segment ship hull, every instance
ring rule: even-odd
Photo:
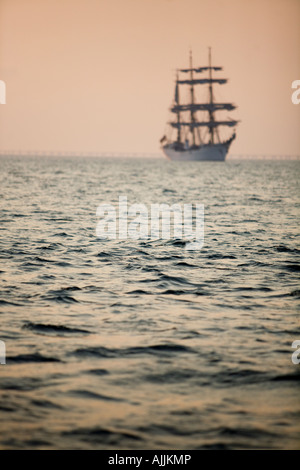
[[[175,161],[225,161],[226,156],[228,152],[229,147],[229,143],[227,142],[225,143],[216,144],[208,145],[203,145],[198,147],[194,149],[178,150],[174,149],[171,145],[167,145],[162,147],[162,151],[168,159]]]

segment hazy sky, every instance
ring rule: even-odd
[[[239,107],[233,116],[241,120],[231,152],[237,154],[300,154],[300,105],[293,105],[291,99],[291,83],[300,77],[300,0],[0,0],[0,79],[5,81],[7,89],[6,104],[0,106],[0,149],[16,150],[158,152],[159,140],[164,133],[166,121],[170,116],[168,110],[173,97],[175,68],[188,66],[189,47],[193,49],[195,65],[207,64],[207,47],[212,45],[213,63],[225,67],[222,76],[229,78],[229,85],[218,86],[217,96],[221,101],[234,102]]]

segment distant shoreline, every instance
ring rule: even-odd
[[[134,158],[139,159],[156,159],[167,160],[161,153],[131,152],[63,152],[31,151],[27,152],[7,151],[0,151],[0,157],[41,157],[52,158],[50,157],[59,158],[126,158],[130,159]],[[253,155],[247,154],[243,155],[237,154],[229,154],[226,159],[226,161],[239,160],[281,160],[279,161],[287,160],[300,161],[300,155]]]

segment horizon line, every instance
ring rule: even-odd
[[[4,157],[63,157],[86,158],[90,157],[101,158],[141,158],[139,159],[148,158],[165,158],[162,153],[129,151],[125,152],[109,151],[79,151],[32,151],[0,150],[0,156]],[[262,153],[264,154],[228,154],[226,160],[235,159],[277,160],[300,160],[300,155],[285,155],[281,154],[275,155]]]

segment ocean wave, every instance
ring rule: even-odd
[[[26,322],[23,327],[24,328],[40,334],[61,336],[68,335],[78,335],[84,334],[82,335],[90,334],[89,330],[78,328],[72,327],[68,327],[64,325],[49,324]]]

